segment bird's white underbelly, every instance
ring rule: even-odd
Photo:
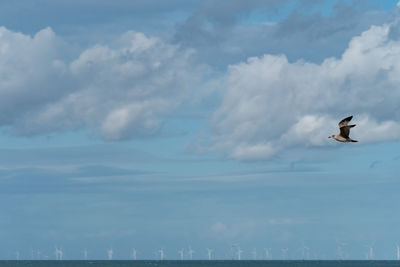
[[[336,138],[334,139],[340,142],[347,142],[349,141],[345,138],[341,136],[337,136],[333,137]]]

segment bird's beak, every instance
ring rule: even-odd
[[[331,138],[331,136],[328,136],[328,138]]]

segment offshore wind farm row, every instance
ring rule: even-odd
[[[290,253],[289,248],[282,248],[278,249],[264,248],[261,250],[254,249],[245,251],[238,245],[231,245],[229,252],[221,253],[217,255],[214,249],[207,248],[197,252],[190,246],[187,248],[182,248],[175,252],[170,251],[166,252],[164,248],[160,248],[152,252],[152,258],[139,256],[143,253],[138,252],[136,248],[132,248],[129,254],[123,256],[120,252],[117,259],[114,256],[114,248],[105,249],[104,258],[94,257],[90,257],[90,252],[86,249],[82,250],[80,257],[65,257],[62,247],[55,247],[54,252],[49,254],[44,253],[39,250],[31,249],[29,254],[24,258],[20,251],[15,251],[15,260],[99,260],[103,259],[110,260],[128,259],[133,260],[216,260],[346,260],[353,259],[376,260],[376,258],[373,246],[366,246],[364,255],[352,258],[344,249],[345,243],[339,243],[337,247],[336,258],[328,258],[324,255],[313,254],[310,248],[304,245],[300,248]],[[396,245],[393,251],[393,256],[390,260],[396,259],[400,261],[400,245]]]

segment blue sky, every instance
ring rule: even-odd
[[[337,259],[340,246],[346,259],[363,259],[372,245],[377,259],[394,259],[400,238],[398,207],[400,147],[400,79],[399,9],[396,1],[303,1],[299,0],[199,1],[168,1],[22,1],[0,2],[0,206],[3,214],[0,226],[0,259],[13,259],[18,250],[22,259],[54,258],[55,247],[62,247],[65,259],[82,259],[84,248],[92,259],[106,259],[108,249],[114,248],[114,259],[129,259],[132,248],[136,248],[140,259],[156,259],[158,249],[163,248],[167,259],[179,259],[178,249],[193,247],[195,259],[206,259],[206,248],[212,248],[217,259],[232,259],[232,248],[240,246],[243,250],[242,258],[251,259],[253,249],[257,250],[259,260],[264,258],[264,248],[270,248],[273,259],[282,259],[282,249],[288,248],[287,259],[302,258],[302,246],[309,247],[309,258]],[[326,137],[337,131],[337,121],[354,114],[352,136],[360,142],[356,144],[336,143]]]

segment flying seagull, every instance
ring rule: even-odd
[[[340,130],[340,133],[338,134],[329,136],[328,138],[332,138],[338,141],[343,142],[359,142],[356,140],[354,140],[349,137],[350,132],[350,128],[351,128],[357,125],[353,124],[355,125],[348,125],[348,124],[351,120],[353,117],[354,116],[350,116],[340,121],[338,125]]]

